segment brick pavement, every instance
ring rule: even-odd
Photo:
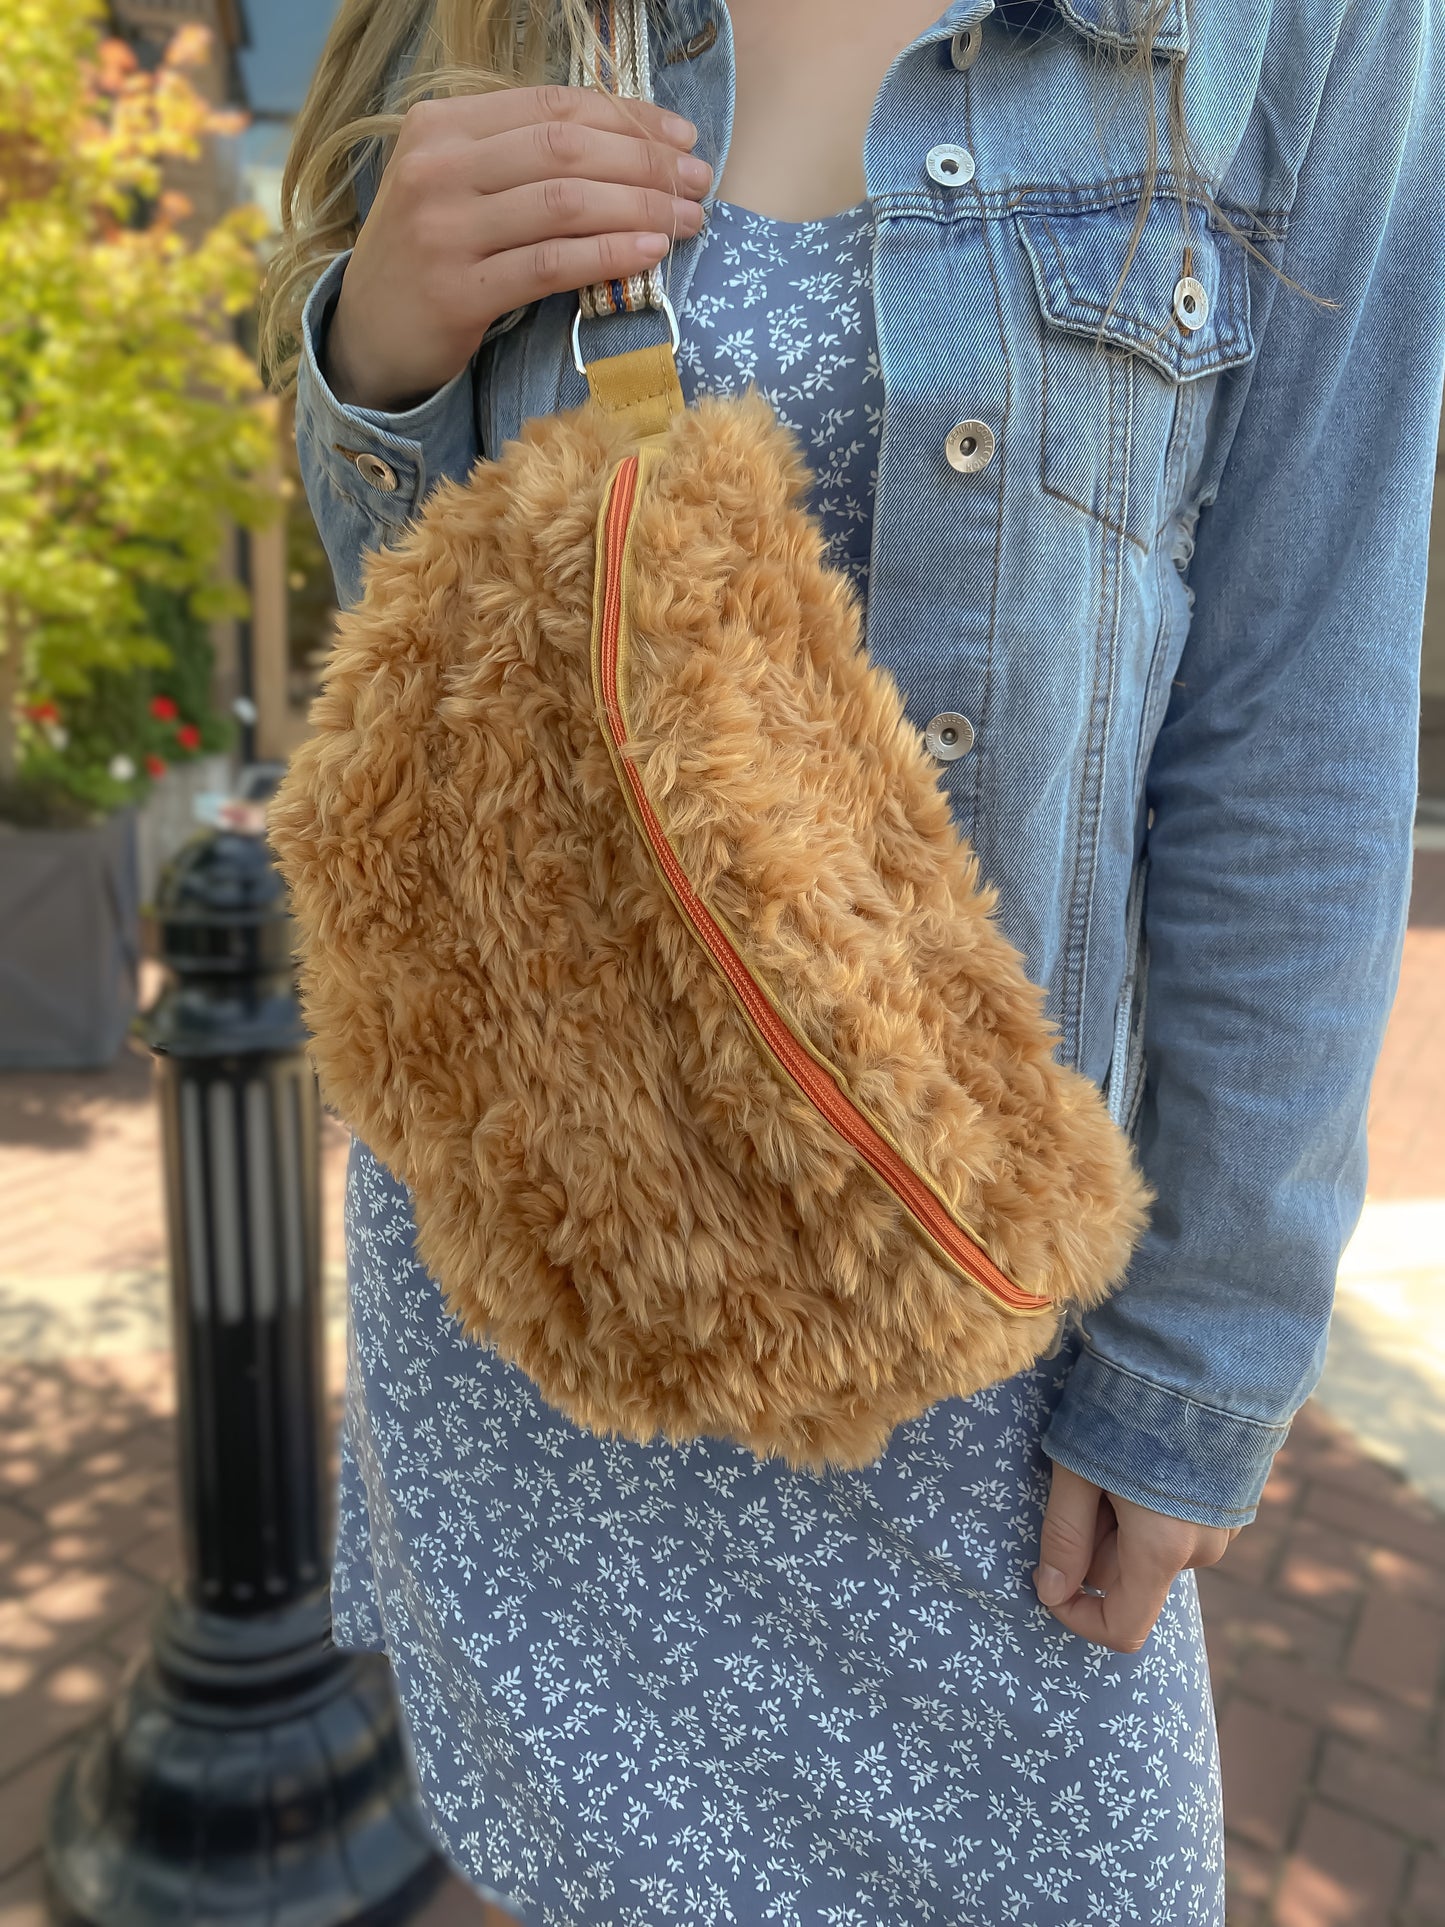
[[[1200,1575],[1223,1749],[1232,1927],[1445,1927],[1445,1517],[1312,1402],[1301,1413],[1277,1461],[1256,1522],[1237,1538],[1221,1566]],[[39,1845],[48,1793],[75,1737],[110,1697],[176,1564],[169,1358],[157,1349],[54,1358],[41,1343],[0,1366],[0,1927],[41,1927]],[[121,1270],[153,1283],[162,1248],[146,1060],[137,1056],[103,1077],[0,1077],[0,1168],[27,1260],[60,1292]],[[1436,1196],[1445,1182],[1445,1121],[1437,1100],[1445,1051],[1445,852],[1420,858],[1405,975],[1371,1107],[1372,1197]],[[424,1927],[509,1927],[454,1883],[426,1907]],[[327,1127],[328,1220],[334,1246],[344,1134]],[[17,1326],[0,1322],[0,1336],[28,1333],[35,1304]]]

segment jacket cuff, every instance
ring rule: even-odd
[[[1226,1412],[1144,1379],[1114,1364],[1082,1345],[1041,1442],[1045,1454],[1107,1491],[1144,1507],[1199,1524],[1229,1528],[1252,1522],[1276,1452],[1288,1436],[1289,1424],[1274,1424]]]
[[[382,533],[403,527],[413,516],[432,483],[443,478],[463,480],[478,458],[471,362],[441,389],[412,409],[393,413],[342,403],[330,389],[321,372],[320,350],[350,254],[349,250],[335,259],[314,285],[303,310],[296,401],[298,437],[304,434],[326,483],[379,526]]]

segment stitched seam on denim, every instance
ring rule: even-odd
[[[1148,554],[1149,545],[1145,537],[1135,534],[1110,512],[1113,498],[1109,475],[1106,471],[1103,509],[1073,496],[1067,489],[1049,479],[1050,448],[1048,391],[1050,363],[1056,365],[1062,346],[1046,327],[1041,332],[1041,384],[1040,485],[1047,495],[1073,508],[1105,529],[1130,541],[1143,553]],[[1126,357],[1107,351],[1109,391],[1112,397],[1114,367]]]
[[[1090,516],[1100,520],[1094,509],[1061,489],[1051,485],[1049,478],[1051,438],[1049,432],[1050,410],[1050,365],[1060,350],[1046,326],[1040,330],[1040,382],[1041,404],[1040,441],[1040,485],[1044,492]],[[1021,224],[1015,230],[1024,244],[1026,253],[1030,256],[1030,279],[1034,273],[1033,252],[1028,245],[1027,236]]]
[[[1088,723],[1080,769],[1073,830],[1073,854],[1065,912],[1064,940],[1061,947],[1060,1016],[1064,1062],[1078,1066],[1082,1041],[1083,930],[1087,920],[1082,912],[1085,828],[1088,819],[1095,711],[1099,679],[1099,658],[1109,598],[1110,546],[1106,539],[1101,543],[1102,563],[1098,584],[1098,606],[1091,663]],[[1113,474],[1116,458],[1116,433],[1112,371],[1107,395],[1106,434],[1105,503],[1113,503]]]
[[[1154,564],[1155,594],[1159,615],[1144,681],[1134,748],[1130,790],[1135,809],[1140,805],[1149,761],[1144,745],[1158,697],[1158,684],[1167,655],[1167,646],[1170,636],[1170,604],[1165,588],[1164,570],[1175,566],[1157,532],[1151,553]]]
[[[1151,957],[1148,933],[1147,904],[1152,868],[1146,830],[1142,860],[1144,867],[1138,936],[1138,950],[1135,969],[1135,1004],[1132,1031],[1138,1042],[1136,1072],[1125,1127],[1130,1138],[1135,1140],[1147,1078],[1147,1053],[1145,1047],[1145,1029],[1149,997]]]
[[[1137,43],[1135,39],[1095,25],[1083,23],[1066,13],[1065,17],[1071,26],[1088,40],[1108,45],[1121,50],[1132,50]],[[1156,42],[1153,51],[1154,58],[1166,62],[1184,59],[1186,49]]]
[[[1172,0],[1167,20],[1160,21],[1155,48],[1156,57],[1166,62],[1184,58],[1188,50],[1187,18],[1182,18],[1179,0]],[[1075,11],[1071,0],[1065,0],[1059,10],[1067,23],[1087,39],[1105,42],[1115,47],[1132,49],[1138,45],[1138,35],[1122,33],[1115,28],[1101,26],[1097,21],[1090,21]],[[1185,44],[1179,44],[1183,34]]]
[[[1130,1476],[1126,1481],[1135,1490],[1155,1496],[1184,1502],[1229,1517],[1242,1517],[1256,1509],[1251,1506],[1231,1507],[1195,1499],[1188,1491],[1176,1491]],[[1117,1472],[1117,1468],[1108,1468],[1090,1454],[1070,1447],[1067,1454],[1103,1476],[1093,1479],[1088,1472],[1079,1476],[1090,1477],[1090,1482],[1107,1491]]]
[[[1126,1137],[1136,1144],[1139,1120],[1142,1114],[1143,1097],[1147,1081],[1147,1057],[1143,1044],[1142,1016],[1136,1033],[1131,1032],[1131,1045],[1133,1035],[1138,1034],[1139,1046],[1123,1127]],[[1141,972],[1141,981],[1147,985],[1147,969]]]
[[[1051,439],[1049,433],[1049,370],[1051,362],[1056,366],[1062,349],[1053,332],[1046,326],[1040,330],[1041,391],[1041,451],[1040,484],[1044,492],[1117,533],[1130,534],[1112,520],[1108,512],[1113,497],[1106,487],[1104,510],[1082,501],[1049,479]],[[1046,312],[1045,299],[1037,287],[1038,278],[1046,272],[1038,259],[1024,223],[1015,223],[1015,231],[1030,262],[1030,280],[1034,282],[1040,305]],[[1106,352],[1106,368],[1113,357]],[[1046,237],[1053,239],[1045,226]]]
[[[1096,648],[1096,681],[1091,705],[1091,736],[1086,751],[1086,778],[1092,770],[1092,797],[1085,792],[1088,814],[1088,868],[1077,873],[1081,894],[1078,960],[1078,997],[1075,1050],[1076,1061],[1082,1057],[1084,1016],[1087,1008],[1091,934],[1098,869],[1098,846],[1103,817],[1102,797],[1108,769],[1108,744],[1114,708],[1124,581],[1123,558],[1105,548],[1106,583],[1112,566],[1112,595],[1101,600],[1101,615],[1108,610],[1106,634],[1101,627],[1102,665]],[[1135,379],[1133,366],[1116,371],[1124,384],[1123,440],[1111,438],[1111,462],[1117,462],[1121,530],[1129,515],[1129,486],[1134,467],[1133,446]],[[1076,846],[1076,863],[1082,863],[1085,839],[1081,835]],[[1116,415],[1111,391],[1110,420]],[[1093,715],[1097,714],[1097,731],[1092,730]]]
[[[1188,451],[1202,388],[1201,384],[1186,384],[1179,387],[1163,485],[1164,512],[1154,532],[1151,545],[1155,566],[1156,600],[1161,611],[1144,687],[1134,753],[1132,792],[1136,807],[1141,803],[1150,758],[1143,745],[1159,704],[1160,667],[1166,659],[1170,633],[1170,600],[1163,587],[1167,580],[1164,570],[1174,568],[1172,557],[1161,544],[1161,536],[1183,507],[1182,493]]]
[[[1117,311],[1110,318],[1115,327],[1104,329],[1107,340],[1128,339],[1167,377],[1179,381],[1195,378],[1227,363],[1238,342],[1242,341],[1245,353],[1235,359],[1246,359],[1253,352],[1251,343],[1237,332],[1231,269],[1237,279],[1237,269],[1222,249],[1218,251],[1218,283],[1230,324],[1227,332],[1222,323],[1213,332],[1213,348],[1208,352],[1198,351],[1196,365],[1191,361],[1190,342],[1180,342],[1176,356],[1151,353],[1151,345],[1163,341],[1168,326],[1150,332]],[[1071,308],[1082,310],[1103,319],[1109,307],[1075,288],[1069,278],[1062,248],[1045,215],[1019,214],[1019,220],[1026,228],[1029,218],[1037,218],[1052,243],[1058,277]],[[1045,301],[1045,313],[1060,326],[1068,326],[1067,319],[1049,309]]]
[[[1014,357],[1008,353],[1007,325],[998,269],[991,237],[986,228],[981,236],[988,263],[1003,356],[1005,391],[1003,417],[997,441],[998,474],[997,479],[998,501],[992,569],[986,661],[979,724],[982,746],[974,761],[973,780],[974,792],[972,828],[976,828],[983,801],[984,758],[991,756],[991,723],[1005,519],[1005,464],[1010,446]],[[964,112],[966,137],[973,147],[972,97],[972,69],[964,73]]]
[[[1199,382],[1178,385],[1162,487],[1162,510],[1154,529],[1153,542],[1157,543],[1162,532],[1182,504],[1176,498],[1176,491],[1182,491],[1184,480],[1185,452],[1192,439],[1194,421],[1202,388]]]
[[[1143,553],[1148,554],[1148,543],[1144,538],[1123,527],[1113,516],[1071,495],[1064,489],[1043,479],[1041,474],[1041,486],[1047,495],[1082,514],[1102,528],[1129,541]]]
[[[1146,539],[1125,528],[1113,517],[1096,509],[1072,496],[1062,489],[1044,482],[1044,492],[1054,499],[1074,509],[1107,531],[1128,541],[1142,553],[1148,555],[1149,545]]]
[[[1215,1416],[1240,1424],[1254,1426],[1266,1432],[1282,1432],[1288,1430],[1292,1421],[1269,1421],[1230,1411],[1168,1386],[1159,1384],[1099,1353],[1087,1339],[1082,1339],[1082,1348],[1101,1367],[1129,1379],[1151,1391]]]
[[[1249,304],[1249,265],[1243,249],[1227,236],[1219,250],[1220,272],[1220,288],[1227,302],[1230,326],[1246,345],[1247,354],[1240,359],[1252,358],[1256,348],[1250,323]]]
[[[1248,296],[1248,266],[1241,246],[1210,218],[1205,230],[1221,237],[1215,251],[1219,297],[1216,304],[1223,307],[1225,319],[1216,315],[1215,341],[1231,346],[1239,339],[1253,352],[1240,295]],[[1037,218],[1053,244],[1059,277],[1072,304],[1103,317],[1109,306],[1074,288],[1068,278],[1063,251],[1047,219],[1050,211],[1059,219],[1061,209],[1038,213],[1024,208],[1017,217],[1025,231],[1031,218]],[[1182,342],[1178,359],[1181,366],[1187,362],[1189,342]],[[1145,342],[1162,339],[1165,329],[1139,337]],[[1104,211],[1099,209],[1071,210],[1073,214]],[[1122,325],[1131,325],[1125,316]]]
[[[1056,182],[1037,182],[987,190],[976,177],[970,184],[973,197],[943,200],[920,189],[900,189],[875,195],[875,205],[886,214],[924,215],[943,222],[964,218],[1008,218],[1026,203],[1053,214],[1068,215],[1137,202],[1143,190],[1144,176],[1134,173],[1122,176],[1102,176],[1077,186],[1063,186]],[[1290,209],[1259,209],[1244,204],[1220,203],[1221,211],[1247,230],[1269,226],[1268,238],[1282,243],[1290,225]],[[1154,198],[1162,200],[1176,195],[1186,183],[1165,169],[1156,180]],[[1229,239],[1226,229],[1211,210],[1207,218],[1208,231]]]
[[[1152,544],[1148,531],[1138,534],[1108,513],[1108,503],[1103,512],[1048,479],[1047,447],[1040,482],[1046,493],[1100,522],[1105,527],[1131,540],[1142,553],[1149,554]],[[1052,247],[1059,277],[1072,298],[1086,304],[1086,297],[1075,297],[1066,273],[1057,236],[1046,218],[1038,219],[1033,237],[1039,248],[1031,244],[1028,222],[1020,218],[1017,229],[1027,254],[1037,270],[1034,279],[1047,281],[1048,271],[1041,254],[1045,240]],[[1181,376],[1169,371],[1162,376],[1175,392],[1175,428],[1171,428],[1171,438],[1176,435],[1181,391],[1190,389],[1188,420],[1192,421],[1195,395],[1200,376],[1218,371],[1210,365]],[[1228,289],[1228,312],[1232,320],[1243,256],[1233,249],[1233,273],[1221,269],[1220,286]],[[1255,350],[1246,325],[1239,330],[1246,350],[1239,360],[1251,359]],[[1045,329],[1042,353],[1046,377],[1050,353],[1049,330]],[[1157,370],[1159,364],[1149,355],[1141,357]],[[1105,352],[1117,347],[1111,338],[1106,338]],[[1047,410],[1045,406],[1044,434],[1047,442]],[[1095,303],[1087,303],[1102,314],[1104,310]],[[1172,485],[1172,477],[1166,474],[1166,489]],[[1122,347],[1119,352],[1133,354],[1134,350]],[[1049,315],[1046,298],[1043,303],[1045,314]],[[1177,443],[1171,439],[1170,455]]]
[[[1148,659],[1131,776],[1131,792],[1136,808],[1141,800],[1147,756],[1143,754],[1144,732],[1156,700],[1156,678],[1169,632],[1169,598],[1164,592],[1164,568],[1173,566],[1159,538],[1179,510],[1174,491],[1181,485],[1185,449],[1193,431],[1198,382],[1177,384],[1169,426],[1169,437],[1164,456],[1164,481],[1160,487],[1163,512],[1147,545],[1154,564],[1154,594],[1160,615]]]

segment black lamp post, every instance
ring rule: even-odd
[[[292,980],[292,935],[281,882],[262,836],[222,830],[197,835],[167,868],[157,903],[170,984],[148,1017],[148,1041],[159,1056],[176,1372],[185,1574],[157,1615],[151,1648],[129,1676],[108,1718],[71,1763],[57,1790],[46,1844],[52,1918],[71,1927],[157,1927],[157,1923],[226,1921],[268,1927],[324,1927],[405,1920],[441,1873],[414,1801],[385,1660],[339,1652],[331,1642],[328,1602],[320,1240],[319,1102]]]

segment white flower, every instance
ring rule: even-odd
[[[57,723],[46,725],[47,736],[53,748],[57,750],[63,750],[69,742],[69,730],[63,725]]]
[[[118,782],[128,782],[133,779],[136,773],[136,766],[130,757],[122,753],[118,753],[111,760],[108,766],[108,772],[111,778]]]

